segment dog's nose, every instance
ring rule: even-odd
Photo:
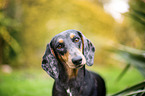
[[[76,65],[78,65],[82,63],[82,57],[80,56],[76,56],[78,57],[74,57],[72,60],[72,62]]]

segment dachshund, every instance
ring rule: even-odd
[[[50,43],[48,44],[47,45],[45,53],[43,57],[42,64],[42,68],[55,80],[54,82],[52,94],[54,96],[105,96],[106,94],[106,90],[105,83],[102,77],[96,73],[89,71],[85,68],[85,65],[92,66],[94,62],[94,56],[95,48],[91,41],[86,38],[80,31],[74,30],[67,30],[65,31],[60,33],[53,37]]]

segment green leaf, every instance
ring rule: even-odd
[[[119,92],[115,94],[114,94],[110,96],[120,96],[118,95],[123,96],[121,95],[125,96],[123,95],[128,96],[124,94],[135,94],[143,92],[145,92],[144,90],[145,86],[145,81],[144,81],[140,83],[130,87]],[[137,91],[138,89],[138,93]]]
[[[122,77],[123,77],[130,67],[130,64],[127,64],[123,70],[117,78],[116,82],[117,81],[118,83],[119,79],[120,81]]]
[[[130,11],[129,15],[135,20],[140,23],[144,25],[145,25],[145,13],[141,11],[137,10],[133,8],[130,10]]]
[[[6,29],[5,27],[1,27],[0,30],[0,34],[5,41],[10,45],[16,54],[19,54],[22,50],[20,49],[22,49],[16,39],[12,37]]]
[[[141,73],[145,78],[145,55],[144,57],[145,51],[132,48],[131,48],[127,46],[119,45],[119,46],[114,48],[115,51],[114,52],[125,60],[127,64],[130,64],[139,70],[140,73],[141,71]]]
[[[133,19],[144,25],[145,25],[145,22],[139,17],[134,14],[130,14]]]

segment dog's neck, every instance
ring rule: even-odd
[[[76,80],[78,80],[76,79],[81,80],[81,77],[82,79],[85,75],[85,65],[81,68],[76,69],[72,69],[67,66],[63,64],[60,64],[61,66],[60,72],[58,73],[61,73],[59,76],[60,81],[64,82],[68,82],[74,79]]]
[[[78,96],[79,95],[75,95],[73,94],[78,94],[83,91],[80,90],[83,90],[82,87],[83,89],[82,85],[83,87],[85,80],[84,82],[85,76],[85,64],[82,68],[78,69],[68,69],[64,66],[62,66],[60,71],[61,75],[60,73],[58,82],[60,86],[64,88],[67,92],[71,96],[72,93],[74,96]]]
[[[84,72],[85,66],[81,67],[83,68],[78,68],[74,69],[68,68],[70,67],[66,65],[65,67],[67,78],[68,80],[75,79],[81,77],[78,75],[82,74],[80,75],[84,76]]]
[[[69,79],[76,78],[78,74],[78,70],[80,69],[67,69],[68,80]]]
[[[74,69],[68,68],[70,67],[66,65],[65,68],[67,75],[67,79],[69,79],[69,80],[73,78],[76,78],[78,74],[78,70],[80,69]]]

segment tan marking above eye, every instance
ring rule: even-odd
[[[59,43],[63,43],[63,39],[59,39],[58,41]]]
[[[75,36],[72,32],[70,35],[71,40],[74,36]]]

